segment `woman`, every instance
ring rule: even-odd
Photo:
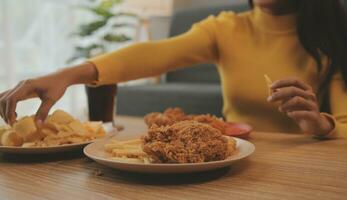
[[[345,89],[347,82],[347,58],[344,54],[347,50],[347,21],[345,11],[340,0],[255,0],[250,2],[253,9],[248,12],[237,14],[230,12],[224,12],[216,17],[212,16],[194,25],[190,31],[177,37],[157,42],[140,43],[121,50],[97,57],[83,64],[76,66],[42,77],[21,82],[14,88],[5,92],[0,95],[1,101],[0,107],[1,115],[8,123],[13,124],[16,119],[16,102],[37,96],[43,101],[36,115],[38,124],[42,123],[52,106],[64,93],[67,87],[76,84],[88,84],[101,85],[121,82],[143,77],[155,76],[181,67],[204,62],[215,62],[218,66],[223,90],[224,106],[223,112],[227,121],[242,121],[252,124],[257,130],[268,131],[295,132],[300,128],[304,132],[322,138],[347,135],[347,93]],[[276,80],[271,87],[272,93],[268,98],[268,91],[264,83],[264,73]]]

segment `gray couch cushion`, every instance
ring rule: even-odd
[[[220,78],[215,65],[211,64],[201,64],[199,65],[195,65],[188,68],[178,70],[173,72],[169,72],[166,77],[166,82],[171,83],[208,83],[219,84],[220,82]]]
[[[188,113],[195,114],[199,114],[210,113],[218,116],[222,116],[222,98],[220,85],[216,84],[161,84],[159,85],[142,86],[120,87],[119,86],[117,98],[117,114],[121,115],[142,116],[150,112],[160,112],[169,107],[180,107]]]

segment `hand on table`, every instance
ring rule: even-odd
[[[334,129],[334,125],[332,121],[325,116],[321,114],[318,103],[316,95],[313,91],[311,86],[305,83],[297,78],[291,78],[277,81],[272,84],[271,89],[273,92],[268,99],[269,102],[280,102],[279,111],[287,114],[287,116],[293,119],[305,133],[313,134],[319,136],[323,136],[328,134]]]

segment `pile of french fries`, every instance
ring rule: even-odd
[[[41,128],[38,128],[34,120],[34,116],[28,117],[24,117],[19,120],[12,127],[8,126],[0,127],[0,145],[4,146],[25,147],[44,147],[57,146],[67,144],[73,144],[87,142],[102,137],[106,134],[101,122],[87,122],[83,123],[73,117],[67,113],[61,110],[57,110],[52,115],[48,116]]]
[[[109,143],[105,145],[105,150],[109,153],[111,154],[111,159],[116,161],[128,163],[148,164],[150,161],[148,156],[142,149],[142,143],[141,139],[135,139],[133,140],[123,141],[113,140]]]

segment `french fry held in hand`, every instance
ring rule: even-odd
[[[269,94],[270,96],[272,93],[271,86],[273,83],[273,82],[268,75],[265,74],[264,76],[267,86],[268,86]]]

